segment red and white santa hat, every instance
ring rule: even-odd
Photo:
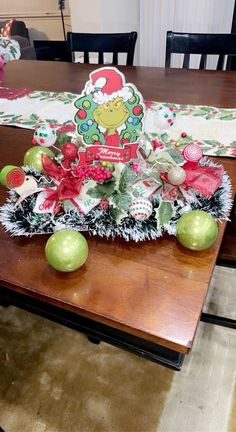
[[[132,94],[128,86],[124,85],[124,78],[122,74],[116,69],[111,67],[104,67],[106,68],[101,68],[95,71],[90,74],[90,81],[87,82],[85,90],[86,94],[93,93],[93,98],[94,102],[98,104],[102,104],[111,101],[119,96],[125,101],[131,98]]]

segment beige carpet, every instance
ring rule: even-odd
[[[85,336],[16,308],[12,307],[5,309],[0,307],[0,426],[7,432],[196,432],[236,432],[236,396],[235,387],[236,365],[236,334],[233,330],[200,323],[193,351],[186,359],[181,372],[173,372],[163,367],[103,343],[97,346],[88,342]],[[216,268],[205,307],[214,312],[236,316],[236,270]]]

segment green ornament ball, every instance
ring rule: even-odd
[[[84,236],[78,232],[71,229],[63,229],[63,230],[55,232],[48,240],[46,244],[45,251],[46,257],[49,263],[53,268],[62,272],[71,272],[79,268],[86,262],[88,255],[88,245],[86,240]]]
[[[25,154],[23,164],[32,167],[36,169],[40,172],[43,172],[42,159],[41,161],[42,154],[48,155],[49,157],[54,158],[54,153],[48,148],[40,146],[35,146],[30,148],[29,148]]]
[[[211,215],[204,211],[200,210],[193,210],[182,215],[177,223],[176,230],[177,237],[180,243],[185,247],[191,250],[200,251],[207,249],[213,245],[217,238],[218,234],[218,226],[215,220]]]

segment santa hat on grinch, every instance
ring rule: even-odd
[[[132,94],[128,86],[124,85],[124,77],[117,69],[110,67],[105,67],[95,71],[90,74],[90,81],[87,82],[85,90],[86,94],[93,93],[93,99],[95,103],[100,104],[106,103],[111,101],[117,97],[121,97],[125,101],[131,98]]]

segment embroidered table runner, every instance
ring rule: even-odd
[[[177,143],[180,148],[188,143],[193,141],[199,145],[205,155],[236,157],[236,109],[226,109],[207,106],[199,106],[180,104],[175,104],[146,101],[147,109],[157,111],[161,105],[172,106],[176,114],[176,120],[172,126],[162,131],[155,129],[155,125],[152,125],[152,133],[157,133],[163,142],[173,142],[173,145]],[[0,87],[0,125],[16,126],[22,128],[34,129],[40,124],[44,122],[52,123],[58,128],[62,126],[70,126],[73,131],[73,120],[76,110],[74,106],[74,102],[79,95],[68,92],[59,93],[57,92],[35,91],[31,92],[25,89],[12,89]],[[146,125],[147,131],[151,124]],[[184,132],[185,137],[180,136]]]

